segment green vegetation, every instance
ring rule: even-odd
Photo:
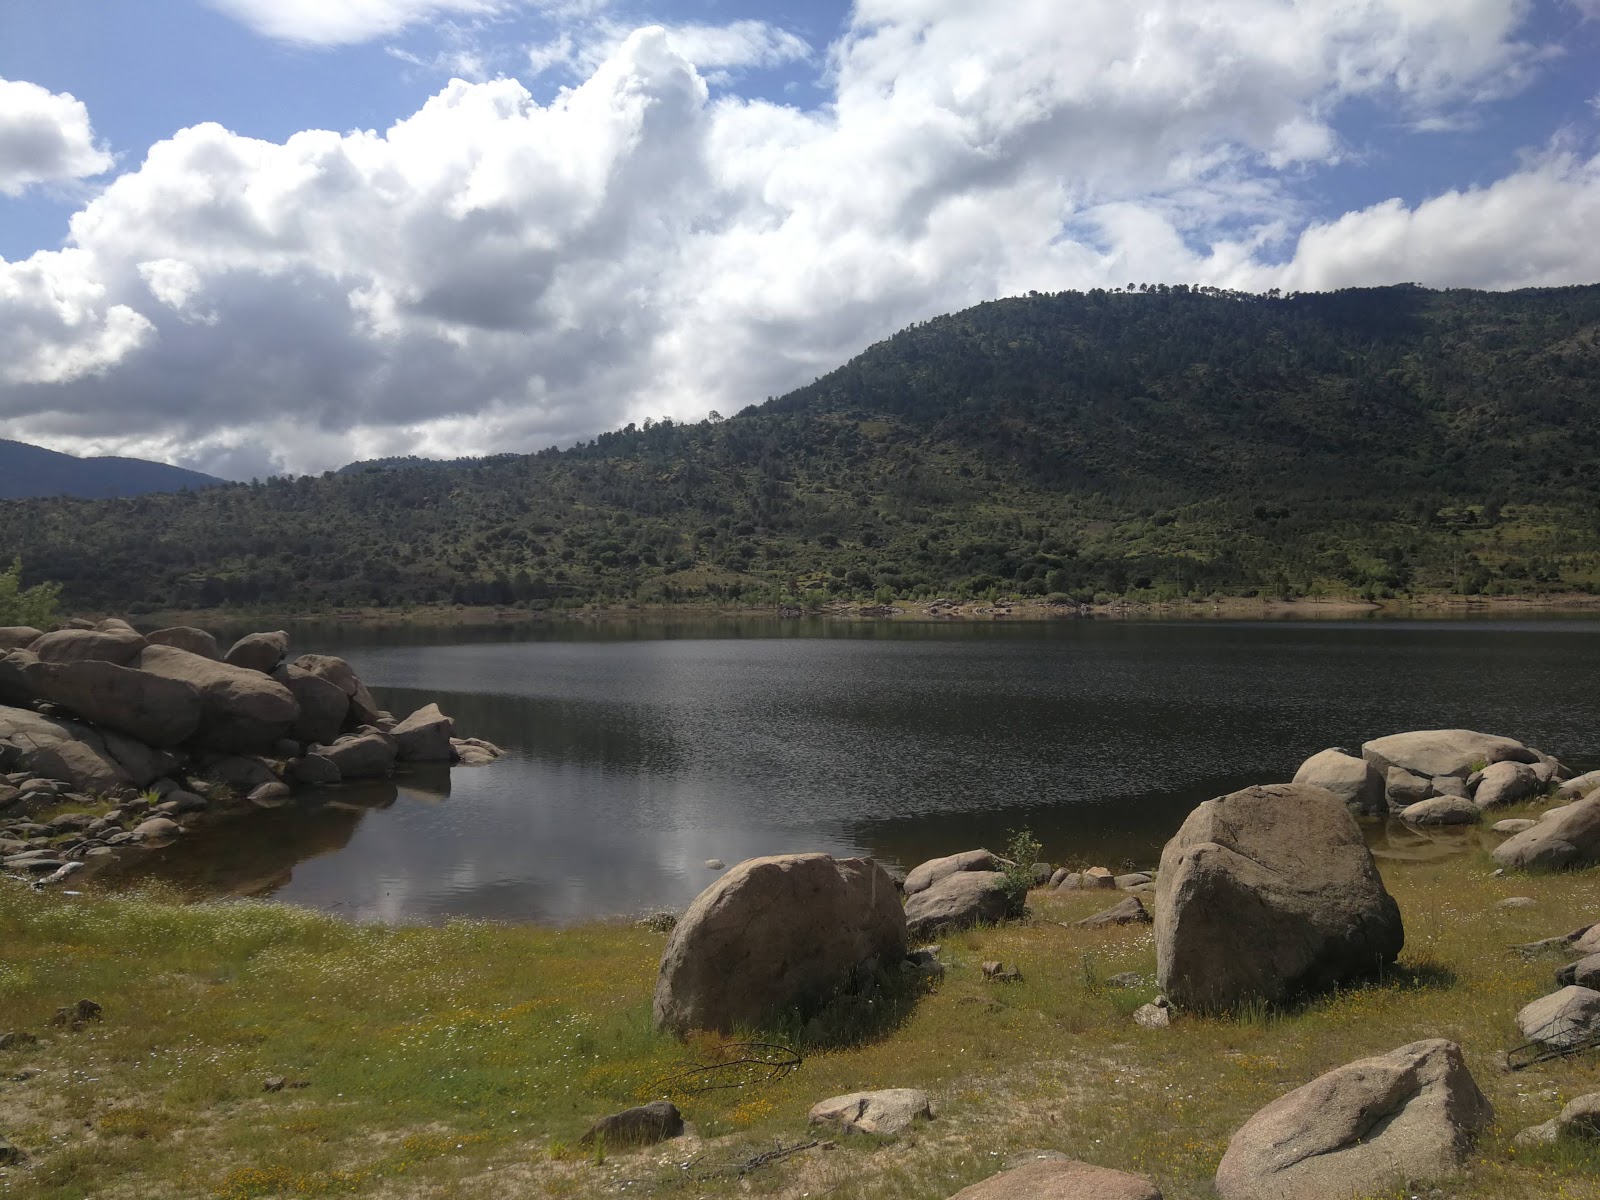
[[[1077,600],[1223,595],[1388,597],[1419,593],[1507,594],[1600,588],[1600,286],[1498,293],[1394,287],[1278,297],[1180,287],[1016,297],[909,327],[809,386],[723,421],[643,423],[569,450],[428,465],[391,460],[326,475],[107,501],[44,499],[0,503],[0,554],[20,553],[36,577],[62,580],[69,603],[113,610],[251,605],[281,609],[437,603],[555,605],[608,600],[817,604],[836,599],[1027,596]]]
[[[929,1200],[994,1172],[1008,1153],[1040,1146],[1153,1177],[1170,1200],[1210,1197],[1210,1178],[1232,1131],[1265,1102],[1341,1063],[1432,1035],[1456,1039],[1500,1115],[1464,1179],[1444,1190],[1457,1200],[1600,1198],[1600,1156],[1582,1145],[1519,1151],[1512,1136],[1600,1084],[1600,1063],[1591,1055],[1508,1075],[1497,1056],[1518,1041],[1511,1017],[1523,1003],[1550,990],[1556,959],[1526,961],[1508,948],[1591,921],[1594,873],[1496,880],[1481,852],[1439,861],[1383,863],[1384,874],[1406,917],[1408,942],[1399,970],[1378,984],[1240,1020],[1180,1018],[1169,1031],[1143,1031],[1128,1016],[1155,991],[1106,984],[1118,972],[1153,973],[1154,949],[1148,926],[1092,931],[1062,926],[1107,905],[1106,895],[1033,893],[1026,921],[943,938],[948,976],[880,1037],[844,1050],[809,1053],[797,1071],[697,1093],[693,1083],[731,1051],[716,1037],[681,1045],[650,1030],[650,996],[664,934],[611,923],[563,931],[458,922],[436,929],[359,926],[258,902],[179,906],[146,898],[61,897],[0,885],[0,1028],[37,1032],[41,1044],[0,1054],[0,1127],[31,1159],[0,1174],[0,1193],[13,1198],[376,1196],[816,1196]],[[937,1120],[895,1143],[853,1137],[735,1177],[732,1168],[762,1153],[815,1138],[805,1114],[820,1098],[887,1085],[925,1087],[937,1100]],[[578,1149],[578,1138],[596,1116],[665,1094],[677,1099],[696,1135],[646,1151]],[[75,1032],[50,1025],[52,1012],[83,997],[103,1003],[104,1019]],[[983,983],[978,964],[991,958],[1021,965],[1022,983]],[[1496,908],[1510,894],[1535,897],[1534,909]],[[263,1091],[274,1075],[290,1086]]]
[[[8,569],[0,572],[0,626],[27,626],[40,629],[50,629],[59,618],[58,605],[61,586],[54,583],[40,583],[26,589],[22,589],[22,562],[17,558]]]

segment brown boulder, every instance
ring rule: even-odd
[[[308,654],[294,660],[294,665],[339,687],[349,699],[350,705],[345,728],[354,728],[375,723],[382,712],[371,694],[346,661],[335,656]]]
[[[1350,754],[1340,748],[1329,748],[1309,758],[1297,769],[1292,781],[1322,787],[1340,797],[1353,812],[1359,815],[1380,815],[1387,811],[1384,775],[1364,759]]]
[[[1110,908],[1076,922],[1078,927],[1087,928],[1103,928],[1131,924],[1149,923],[1152,919],[1137,896],[1130,895]]]
[[[908,897],[904,906],[908,935],[915,941],[931,939],[942,931],[967,928],[975,925],[1000,922],[1008,915],[1011,903],[1004,874],[997,871],[960,871],[947,875],[926,889]]]
[[[684,1131],[684,1123],[678,1109],[669,1101],[660,1100],[607,1116],[594,1123],[578,1141],[581,1146],[592,1146],[598,1141],[608,1149],[631,1148],[651,1145],[680,1136]]]
[[[1396,959],[1405,941],[1399,908],[1384,887],[1358,825],[1339,796],[1309,785],[1287,784],[1249,788],[1199,805],[1164,849],[1158,874],[1155,909],[1158,979],[1162,991],[1180,1008],[1227,1011],[1254,1001],[1270,1002],[1371,975]]]
[[[1538,794],[1544,788],[1533,767],[1520,762],[1505,761],[1492,764],[1485,768],[1473,794],[1473,801],[1482,810],[1513,804]]]
[[[106,630],[82,629],[65,629],[43,635],[31,643],[28,649],[42,661],[59,663],[92,660],[106,661],[119,665],[129,665],[147,645],[145,639],[129,628],[114,628]]]
[[[201,697],[201,721],[193,739],[198,745],[214,750],[244,752],[266,749],[289,732],[299,715],[298,704],[290,690],[260,673],[202,657],[169,645],[147,646],[136,662],[140,670],[193,685]]]
[[[1502,867],[1529,870],[1558,870],[1591,865],[1600,859],[1600,793],[1548,812],[1532,827],[1514,835],[1493,850],[1492,857]]]
[[[289,633],[281,631],[249,634],[237,640],[222,659],[230,665],[270,675],[276,669],[286,656],[289,644]]]
[[[1233,1136],[1214,1178],[1222,1200],[1341,1200],[1384,1193],[1399,1184],[1431,1182],[1458,1172],[1476,1135],[1493,1121],[1493,1109],[1470,1075],[1458,1046],[1441,1038],[1408,1044],[1386,1054],[1344,1065],[1279,1098],[1255,1114]]]
[[[391,772],[396,760],[397,748],[393,739],[379,731],[345,736],[330,744],[314,746],[314,755],[332,762],[344,780],[383,777]]]
[[[903,887],[904,895],[911,896],[926,889],[955,872],[972,871],[992,872],[1001,869],[1000,861],[987,849],[977,849],[927,861],[914,868],[907,874]]]
[[[681,1036],[698,1029],[729,1032],[738,1027],[754,1028],[781,1009],[823,998],[866,959],[898,963],[906,951],[906,922],[894,884],[872,859],[836,860],[826,854],[808,853],[754,859],[738,864],[700,894],[676,926],[662,956],[653,1005],[656,1026]]]
[[[180,626],[159,630],[145,635],[148,644],[172,646],[211,660],[221,660],[220,648],[214,636],[207,631],[194,627]]]
[[[115,730],[154,747],[173,747],[193,736],[201,721],[201,700],[197,688],[185,681],[171,679],[101,660],[88,659],[66,662],[37,662],[23,669],[37,696],[66,709],[92,724]]]
[[[66,782],[76,792],[92,795],[116,795],[132,786],[132,778],[107,755],[82,742],[60,741],[34,751],[27,759],[29,769],[41,776]]]
[[[309,744],[327,744],[336,741],[344,727],[350,706],[350,699],[342,689],[332,682],[293,664],[284,664],[272,672],[272,678],[290,690],[299,706],[299,714],[292,731],[295,740]]]
[[[1162,1193],[1150,1181],[1134,1175],[1065,1158],[1049,1158],[1015,1167],[959,1191],[949,1200],[1162,1200]]]
[[[437,704],[430,704],[412,713],[389,732],[398,745],[398,757],[400,761],[417,762],[449,762],[456,756],[451,744],[453,721],[441,712]]]
[[[1464,729],[1416,731],[1392,735],[1367,742],[1362,747],[1362,757],[1382,771],[1397,767],[1425,778],[1448,775],[1466,778],[1479,766],[1503,761],[1536,762],[1536,756],[1526,745],[1511,739]]]
[[[0,627],[0,653],[17,649],[25,649],[42,636],[42,631],[32,627],[12,626],[8,627]]]

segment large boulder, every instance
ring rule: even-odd
[[[1476,1135],[1493,1121],[1493,1107],[1475,1083],[1456,1044],[1438,1038],[1408,1044],[1391,1052],[1344,1065],[1279,1098],[1255,1114],[1233,1135],[1214,1179],[1222,1200],[1341,1200],[1387,1193],[1398,1184],[1426,1184],[1458,1172]]]
[[[810,853],[752,859],[735,866],[699,895],[677,925],[663,953],[653,1002],[656,1027],[681,1035],[697,1029],[727,1032],[739,1027],[754,1028],[776,1011],[824,997],[864,961],[899,962],[906,950],[906,921],[896,888],[883,868],[871,859],[836,860],[826,854]]]
[[[1063,1156],[1025,1163],[960,1190],[949,1200],[1162,1200],[1162,1194],[1154,1184],[1144,1178],[1070,1159]]]
[[[1431,779],[1425,778],[1399,767],[1391,767],[1385,773],[1385,795],[1388,805],[1397,809],[1402,809],[1435,797],[1439,794]]]
[[[286,657],[289,644],[289,634],[282,630],[268,633],[257,633],[246,635],[234,643],[224,657],[224,661],[231,665],[270,675]]]
[[[1425,778],[1448,775],[1464,778],[1482,766],[1502,761],[1537,762],[1536,754],[1523,744],[1511,739],[1464,729],[1417,731],[1397,734],[1369,741],[1362,746],[1362,756],[1380,770],[1398,767]]]
[[[1483,810],[1514,804],[1540,793],[1544,786],[1533,767],[1519,762],[1503,761],[1486,766],[1473,794],[1474,803]]]
[[[220,660],[222,656],[216,638],[207,631],[195,627],[179,626],[162,629],[145,635],[147,643],[154,645],[168,645],[213,660]]]
[[[967,928],[978,924],[997,923],[1008,915],[1012,898],[1006,889],[1006,875],[997,871],[958,871],[944,877],[931,886],[906,898],[905,916],[908,935],[915,941],[927,941],[943,931]]]
[[[1585,773],[1563,783],[1558,789],[1557,794],[1559,798],[1569,801],[1588,797],[1592,793],[1600,790],[1600,770]]]
[[[201,697],[201,720],[192,740],[202,747],[221,751],[247,752],[266,749],[291,730],[300,713],[293,694],[286,687],[257,672],[208,659],[171,646],[156,645],[147,647],[137,658],[138,669],[169,679],[178,680],[194,687]]]
[[[27,669],[38,662],[37,656],[26,650],[13,650],[0,654],[0,705],[23,707],[29,705],[36,699],[32,684],[27,677]]]
[[[394,739],[382,733],[371,732],[344,736],[330,744],[315,746],[309,757],[321,757],[333,763],[344,780],[384,777],[392,771],[397,757],[397,747]]]
[[[1548,814],[1531,828],[1513,836],[1494,849],[1491,856],[1502,867],[1530,870],[1557,870],[1590,865],[1600,858],[1600,795],[1594,795]]]
[[[1592,1041],[1600,1032],[1600,991],[1574,984],[1532,1002],[1518,1012],[1515,1019],[1519,1030],[1529,1042],[1537,1042],[1557,1050],[1573,1049]]]
[[[1163,992],[1178,1006],[1204,1010],[1229,1010],[1253,1001],[1271,1002],[1373,974],[1396,959],[1405,941],[1399,908],[1384,887],[1358,825],[1338,796],[1311,785],[1291,784],[1248,788],[1199,805],[1164,849],[1157,879],[1155,910],[1158,980]]]
[[[1411,825],[1454,825],[1478,823],[1482,818],[1482,812],[1471,800],[1457,796],[1445,795],[1411,804],[1397,814],[1400,819]]]
[[[977,849],[927,861],[914,868],[907,874],[903,886],[904,894],[909,897],[925,890],[941,880],[957,872],[992,872],[1000,869],[1001,864],[996,856],[986,849]]]
[[[25,649],[42,636],[42,631],[32,627],[18,626],[0,627],[0,653],[17,649]]]
[[[78,723],[52,719],[26,709],[0,707],[0,748],[5,748],[32,772],[43,777],[68,782],[74,791],[111,795],[136,782],[128,772],[107,749],[107,737],[118,738],[115,734],[105,735]]]
[[[1363,758],[1357,757],[1340,748],[1329,748],[1309,758],[1296,771],[1292,782],[1322,787],[1340,797],[1356,815],[1380,815],[1387,811],[1384,775]]]
[[[399,760],[410,762],[449,762],[456,756],[451,744],[454,722],[439,709],[438,704],[430,704],[414,712],[390,731],[390,736],[397,742]]]
[[[381,711],[371,694],[346,661],[336,656],[305,654],[294,660],[294,665],[339,687],[349,699],[349,709],[346,722],[347,729],[375,723]]]
[[[1578,1097],[1566,1104],[1555,1118],[1522,1131],[1514,1140],[1518,1146],[1552,1145],[1564,1137],[1593,1141],[1600,1138],[1600,1093],[1591,1093]]]
[[[174,747],[189,739],[200,725],[202,707],[199,691],[189,682],[164,677],[101,660],[88,659],[68,662],[35,662],[23,670],[37,696],[70,711],[94,725],[115,730],[154,747]]]
[[[295,740],[308,744],[327,744],[336,741],[344,727],[350,706],[350,697],[335,683],[293,664],[284,664],[271,673],[273,679],[289,689],[299,706],[299,714],[291,732]]]
[[[28,650],[44,662],[71,662],[87,660],[107,661],[120,665],[130,664],[146,646],[146,640],[128,627],[113,627],[105,630],[83,629],[65,629],[42,635],[28,646]]]

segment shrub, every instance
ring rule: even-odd
[[[58,600],[62,585],[51,583],[41,583],[25,590],[21,586],[22,560],[16,559],[8,569],[0,573],[0,626],[29,626],[42,629],[50,629],[58,620]]]

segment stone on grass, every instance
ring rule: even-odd
[[[1465,730],[1455,729],[1406,732],[1372,740],[1362,745],[1362,757],[1382,771],[1398,767],[1428,779],[1434,776],[1451,775],[1466,778],[1479,765],[1506,761],[1535,762],[1537,756],[1523,744],[1512,739]]]
[[[1600,857],[1600,794],[1547,813],[1534,827],[1515,835],[1494,849],[1491,856],[1502,867],[1530,870],[1556,870],[1591,865]]]
[[[1154,877],[1148,873],[1140,872],[1132,872],[1116,876],[1113,881],[1116,888],[1126,890],[1148,886],[1154,883]]]
[[[904,908],[908,934],[914,941],[937,936],[941,931],[968,928],[978,924],[997,923],[1008,915],[1011,899],[1006,889],[1006,877],[1002,872],[965,870],[947,875],[928,888],[908,897]]]
[[[1538,901],[1532,897],[1516,896],[1506,898],[1496,902],[1495,908],[1511,910],[1516,909],[1528,909],[1537,907]]]
[[[926,1093],[915,1089],[893,1088],[838,1096],[816,1103],[808,1113],[811,1125],[836,1125],[842,1132],[890,1136],[900,1133],[918,1119],[931,1119],[933,1115],[929,1098]]]
[[[1386,811],[1384,775],[1366,761],[1339,748],[1329,748],[1309,757],[1297,770],[1291,782],[1315,785],[1334,793],[1357,815],[1380,815]]]
[[[1110,908],[1078,921],[1076,925],[1083,928],[1101,928],[1140,923],[1149,923],[1152,919],[1137,896],[1128,896]]]
[[[1516,1024],[1527,1041],[1540,1043],[1556,1050],[1572,1049],[1586,1043],[1600,1033],[1600,991],[1577,985],[1570,985],[1526,1005],[1516,1016]]]
[[[1531,766],[1518,762],[1499,762],[1486,767],[1473,794],[1473,802],[1483,810],[1514,804],[1537,794],[1542,790],[1542,784]]]
[[[1271,1002],[1371,976],[1396,959],[1405,941],[1399,908],[1384,886],[1359,827],[1340,798],[1312,785],[1292,784],[1248,788],[1199,805],[1164,849],[1158,876],[1155,911],[1158,984],[1178,1008],[1227,1011],[1252,1002]]]
[[[1492,832],[1505,835],[1513,835],[1534,827],[1539,822],[1529,819],[1505,819],[1495,823],[1490,827]]]
[[[579,1145],[590,1146],[599,1141],[608,1149],[648,1146],[680,1136],[684,1130],[683,1118],[675,1105],[668,1101],[660,1100],[604,1117],[594,1123],[579,1140]]]
[[[1050,1158],[1030,1162],[1000,1173],[955,1193],[949,1200],[1162,1200],[1162,1194],[1154,1184],[1142,1177],[1065,1158]]]
[[[1557,1116],[1546,1122],[1521,1131],[1514,1139],[1516,1145],[1526,1147],[1553,1144],[1563,1136],[1591,1141],[1600,1139],[1600,1093],[1590,1093],[1576,1098],[1564,1106]]]
[[[1255,1114],[1232,1137],[1214,1179],[1222,1200],[1341,1200],[1383,1193],[1401,1183],[1428,1184],[1459,1172],[1478,1133],[1493,1121],[1493,1110],[1468,1071],[1458,1045],[1440,1038],[1411,1043],[1388,1053],[1344,1065],[1279,1098]]]
[[[4,1137],[0,1137],[0,1166],[8,1166],[20,1164],[26,1160],[22,1151]]]
[[[871,859],[836,860],[827,854],[809,853],[752,859],[738,864],[703,891],[680,920],[663,952],[653,1004],[655,1026],[682,1036],[693,1030],[729,1031],[756,1027],[781,1010],[823,999],[868,958],[890,963],[905,957],[908,927],[896,888],[879,865]]]
[[[1559,969],[1556,973],[1557,986],[1568,986],[1575,985],[1600,991],[1600,953],[1591,953]]]
[[[1163,997],[1158,997],[1153,1001],[1143,1005],[1134,1011],[1133,1019],[1136,1024],[1145,1029],[1156,1030],[1167,1029],[1171,1024],[1170,1003]]]
[[[1441,795],[1409,805],[1396,814],[1402,821],[1414,825],[1457,825],[1478,823],[1481,819],[1481,810],[1470,799],[1449,795]]]
[[[1565,800],[1574,800],[1587,798],[1589,794],[1600,789],[1600,770],[1594,770],[1564,782],[1557,790],[1557,796]]]
[[[977,849],[927,861],[914,868],[908,873],[903,886],[904,894],[908,897],[925,890],[950,875],[959,872],[992,872],[1000,869],[999,860],[987,849]]]

